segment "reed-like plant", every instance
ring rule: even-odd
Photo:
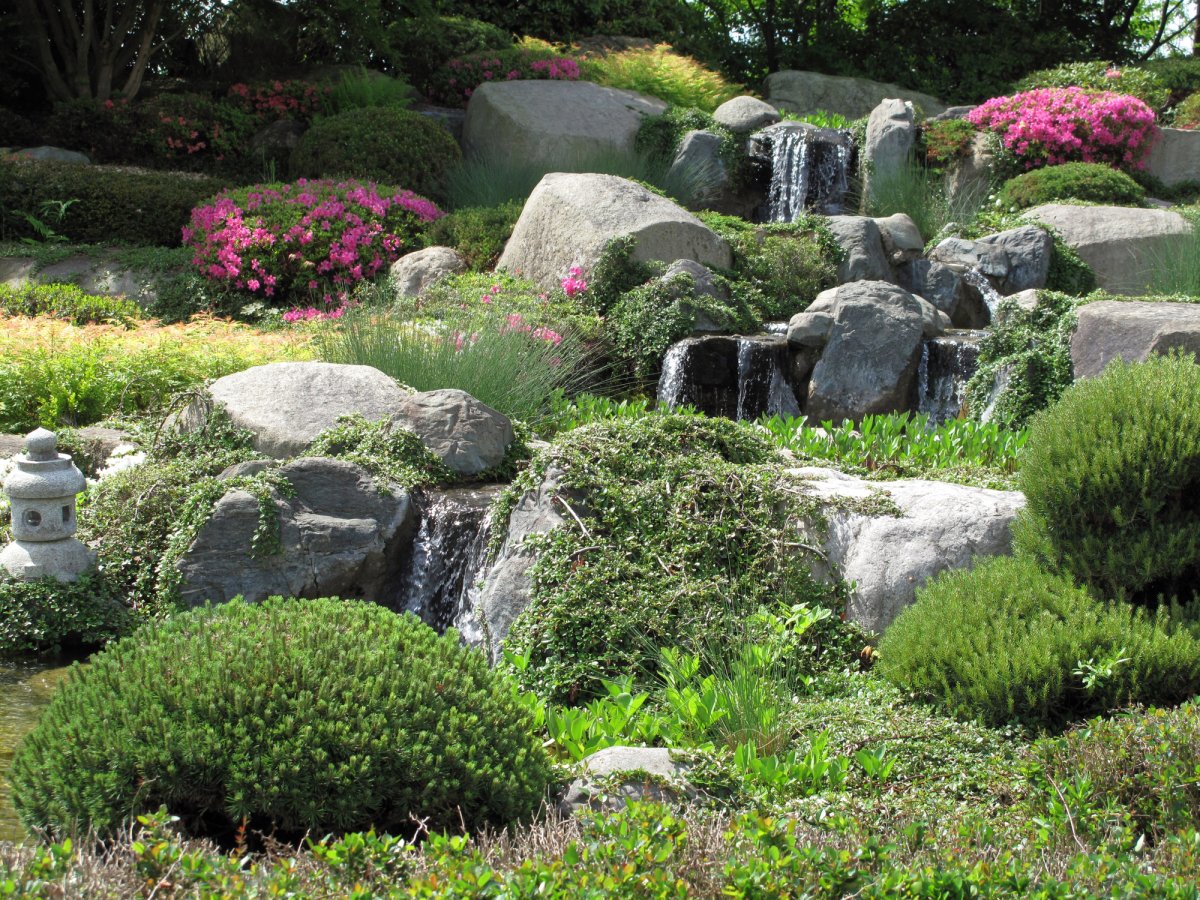
[[[891,173],[875,175],[870,179],[868,195],[864,199],[864,213],[877,218],[903,212],[911,217],[926,241],[930,240],[940,233],[946,225],[952,222],[962,226],[971,224],[984,208],[991,186],[985,181],[969,183],[954,192],[949,191],[945,177],[940,171],[924,168],[913,161]]]

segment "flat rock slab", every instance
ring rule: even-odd
[[[942,571],[971,567],[977,558],[1010,553],[1012,521],[1025,502],[1023,494],[925,480],[868,481],[827,468],[805,467],[787,470],[805,493],[818,499],[827,524],[820,543],[827,560],[814,566],[814,575],[840,578],[852,585],[847,612],[848,619],[879,634],[915,599],[916,588]]]
[[[515,80],[503,82],[488,82],[476,89],[469,102],[463,129],[463,147],[465,156],[503,158],[516,161],[561,164],[585,160],[604,150],[633,151],[638,128],[645,117],[662,114],[668,108],[666,102],[633,92],[604,87],[588,81]]]
[[[813,72],[784,70],[770,74],[766,80],[767,102],[776,108],[801,114],[815,113],[819,110],[841,114],[850,119],[856,119],[869,115],[884,99],[895,98],[912,102],[926,116],[934,116],[944,111],[945,106],[934,97],[890,83],[882,83],[866,79],[826,75]]]
[[[1178,251],[1178,238],[1191,233],[1191,226],[1184,217],[1170,210],[1100,206],[1078,206],[1062,204],[1047,204],[1028,210],[1026,217],[1051,227],[1095,271],[1098,287],[1113,293],[1135,295],[1144,294],[1156,262]]]
[[[729,268],[733,262],[730,245],[686,209],[632,181],[612,175],[553,173],[545,175],[529,197],[498,263],[498,268],[532,279],[546,289],[556,289],[572,267],[579,266],[587,276],[611,239],[628,236],[634,240],[633,259],[640,261],[656,260],[669,263],[679,259],[690,259],[710,267]]]
[[[1176,349],[1195,354],[1200,358],[1200,304],[1164,302],[1120,301],[1099,301],[1080,307],[1077,312],[1078,326],[1071,339],[1070,350],[1076,379],[1098,376],[1111,361],[1118,358],[1130,362],[1142,362],[1152,354],[1164,354]]]

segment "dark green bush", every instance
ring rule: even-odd
[[[462,646],[455,632],[440,637],[420,621],[362,601],[273,599],[261,605],[233,602],[184,614],[110,646],[72,674],[16,753],[11,774],[15,804],[25,825],[63,835],[81,826],[112,834],[129,817],[165,804],[193,834],[228,839],[242,823],[290,837],[373,828],[388,833],[411,832],[417,819],[439,828],[496,826],[532,815],[551,781],[549,761],[533,737],[531,723],[506,682],[490,670],[483,655]]]
[[[916,603],[903,612],[886,632],[878,648],[881,674],[902,688],[934,700],[958,716],[997,725],[1015,720],[1037,727],[1054,727],[1132,703],[1177,703],[1200,691],[1200,643],[1190,631],[1170,618],[1165,609],[1153,617],[1126,604],[1105,604],[1063,576],[1047,573],[1028,557],[1000,557],[980,562],[974,569],[947,572],[918,589]]]
[[[522,210],[521,202],[514,201],[494,207],[472,207],[456,210],[431,223],[426,227],[424,239],[427,246],[441,245],[453,247],[461,254],[472,271],[483,271],[491,269],[498,260]]]
[[[173,173],[134,172],[62,163],[18,161],[0,163],[0,209],[36,213],[45,201],[73,201],[61,222],[52,223],[55,231],[74,242],[111,245],[115,243],[175,247],[181,244],[181,230],[188,222],[192,208],[225,187],[224,181],[208,177]]]
[[[427,116],[393,107],[370,107],[352,110],[318,121],[304,134],[293,155],[292,166],[295,173],[305,177],[341,177],[397,184],[424,196],[441,195],[443,176],[447,167],[462,157],[456,141],[444,127]]]
[[[1085,777],[1091,784],[1091,797],[1117,807],[1106,812],[1131,817],[1138,832],[1157,839],[1173,831],[1192,828],[1200,817],[1200,780],[1195,776],[1200,769],[1200,705],[1193,701],[1174,709],[1137,710],[1109,719],[1096,719],[1066,733],[1060,738],[1042,741],[1036,747],[1040,764],[1035,780],[1063,785]],[[1104,827],[1106,817],[1087,815],[1083,824]]]
[[[1145,195],[1144,189],[1128,175],[1103,164],[1078,162],[1072,162],[1029,171],[1006,181],[1000,191],[999,199],[1002,205],[1013,210],[1026,209],[1046,203],[1072,200],[1112,205],[1136,206],[1141,204]]]
[[[127,632],[133,623],[127,611],[101,577],[85,576],[72,583],[66,584],[50,579],[27,582],[0,577],[0,656],[56,650],[66,645],[91,646],[104,643]]]
[[[1098,377],[1074,383],[1057,403],[1034,420],[1020,470],[1020,483],[1028,502],[1018,530],[1018,544],[1040,557],[1052,569],[1068,573],[1108,597],[1153,603],[1158,594],[1191,596],[1200,580],[1200,369],[1190,356],[1172,355],[1129,365],[1117,359]]]
[[[1153,73],[1169,91],[1172,103],[1177,103],[1189,94],[1200,90],[1200,58],[1176,56],[1149,60],[1142,63],[1141,67]]]
[[[100,296],[87,294],[77,286],[68,284],[42,284],[28,283],[19,287],[10,287],[0,284],[0,313],[24,316],[48,316],[80,325],[106,323],[127,325],[142,317],[140,309],[136,303],[121,297]]]
[[[388,30],[391,46],[401,55],[400,66],[416,88],[424,93],[429,93],[433,86],[433,76],[446,60],[475,52],[506,49],[514,43],[512,34],[492,24],[463,16],[428,16],[400,20],[389,25]]]

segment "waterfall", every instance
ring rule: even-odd
[[[785,374],[789,361],[786,340],[782,341],[759,338],[741,338],[738,342],[738,392],[735,418],[740,421],[756,419],[761,415],[799,415],[799,408]]]
[[[918,412],[929,415],[931,426],[960,417],[966,401],[965,389],[967,383],[977,368],[979,351],[978,343],[984,334],[980,331],[958,331],[950,330],[946,335],[924,341],[918,372]]]
[[[685,377],[690,344],[688,340],[683,340],[671,346],[664,358],[657,391],[657,400],[659,405],[674,409],[685,404],[683,397],[686,386]]]
[[[481,567],[488,543],[488,509],[501,487],[488,486],[476,488],[462,488],[433,492],[424,499],[420,525],[404,568],[401,597],[405,610],[412,612],[440,633],[471,614],[471,599],[475,578]]]
[[[665,356],[657,392],[659,404],[672,409],[691,404],[707,415],[752,420],[765,413],[799,415],[799,408],[790,384],[790,359],[786,338],[776,333],[753,336],[736,336],[716,335],[687,338],[673,345]]]
[[[987,277],[976,268],[969,268],[961,273],[963,280],[976,289],[980,294],[989,312],[989,323],[995,323],[999,304],[1005,298],[995,288]]]
[[[786,336],[790,326],[790,323],[786,321],[778,322],[766,322],[763,326],[764,330],[769,334],[782,335]]]
[[[763,134],[770,140],[771,178],[768,190],[766,217],[769,222],[793,222],[809,209],[825,214],[840,214],[849,185],[848,175],[853,155],[852,139],[849,132],[818,128],[800,123],[784,123],[766,130]]]

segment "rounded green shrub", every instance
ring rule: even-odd
[[[1142,204],[1146,191],[1130,176],[1106,165],[1095,163],[1073,162],[1033,170],[1009,179],[1002,187],[999,197],[1002,206],[1012,209],[1024,209],[1047,203],[1072,200],[1115,205],[1135,206]]]
[[[1020,485],[1028,501],[1015,534],[1019,546],[1035,555],[1051,569],[1067,573],[1107,597],[1151,603],[1161,594],[1175,595],[1196,590],[1200,573],[1200,369],[1190,356],[1174,355],[1131,364],[1116,360],[1098,377],[1077,382],[1053,405],[1034,420],[1020,471]]]
[[[81,826],[109,834],[129,817],[165,804],[191,834],[227,838],[243,823],[289,837],[372,828],[397,834],[411,829],[414,816],[436,827],[499,825],[531,815],[541,801],[550,777],[549,764],[509,686],[452,632],[440,637],[414,617],[361,601],[272,599],[259,606],[238,601],[185,613],[112,645],[72,673],[15,755],[11,775],[15,805],[24,824],[61,835]]]
[[[1188,629],[1172,621],[1164,608],[1153,617],[1127,604],[1105,604],[1063,576],[1047,573],[1028,557],[998,557],[980,563],[975,569],[947,572],[918,589],[916,603],[900,614],[879,644],[879,668],[884,677],[901,687],[939,703],[958,716],[997,725],[1016,720],[1035,726],[1056,726],[1132,703],[1178,703],[1200,690],[1200,642]]]
[[[456,141],[442,125],[421,114],[393,107],[369,107],[351,110],[318,121],[302,137],[293,154],[292,167],[297,175],[307,177],[341,177],[403,185],[420,195],[439,195],[445,170],[462,156]]]

